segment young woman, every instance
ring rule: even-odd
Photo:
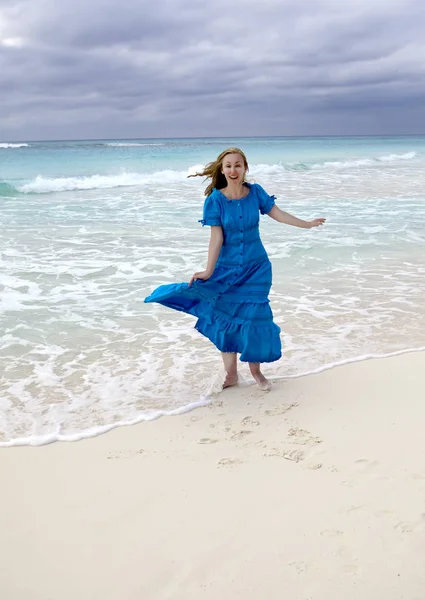
[[[191,314],[198,318],[195,328],[210,340],[221,351],[226,375],[223,388],[237,384],[237,353],[241,354],[239,360],[248,362],[251,373],[262,390],[270,390],[270,384],[261,371],[261,363],[277,361],[281,356],[280,328],[274,323],[268,297],[272,281],[271,264],[259,236],[259,214],[266,214],[278,222],[306,229],[319,226],[326,221],[322,218],[306,221],[295,217],[277,207],[274,196],[269,196],[259,184],[250,184],[245,181],[248,165],[245,154],[239,148],[229,148],[223,152],[201,172],[189,177],[204,176],[212,180],[206,189],[203,218],[200,222],[211,227],[207,265],[205,270],[195,273],[188,283],[161,285],[144,302],[157,302],[165,306]]]

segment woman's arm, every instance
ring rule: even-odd
[[[311,221],[306,221],[298,218],[288,213],[283,211],[275,204],[268,214],[270,217],[279,222],[284,223],[289,225],[307,229],[325,224],[326,219],[322,218],[318,218]]]
[[[221,226],[211,226],[211,232],[208,253],[208,257],[207,266],[205,271],[195,273],[192,277],[189,283],[189,286],[198,279],[206,280],[210,278],[214,271],[223,243],[223,231]]]

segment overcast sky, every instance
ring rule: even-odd
[[[151,137],[425,133],[425,0],[210,0],[9,0],[0,0],[0,140]]]

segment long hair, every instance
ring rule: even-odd
[[[245,168],[248,169],[248,163],[244,152],[237,148],[233,147],[225,150],[218,156],[216,160],[207,164],[201,172],[189,175],[188,177],[195,177],[199,176],[204,177],[207,179],[211,179],[211,183],[207,187],[204,192],[205,196],[209,196],[214,188],[221,189],[225,188],[227,184],[226,178],[222,172],[222,164],[226,155],[231,154],[238,154],[242,156]]]

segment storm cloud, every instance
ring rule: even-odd
[[[334,0],[255,0],[216,0],[210,4],[193,0],[89,0],[0,0],[0,140],[197,136],[308,135],[425,133],[425,4],[420,0],[357,0],[349,4]]]

